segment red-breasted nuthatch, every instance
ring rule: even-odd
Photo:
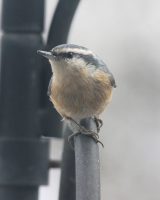
[[[70,44],[64,44],[55,47],[50,51],[44,51],[38,50],[38,54],[39,54],[49,59],[51,66],[53,74],[49,85],[48,92],[49,97],[55,108],[62,117],[71,121],[80,129],[75,132],[81,132],[91,136],[97,141],[99,141],[97,133],[92,132],[94,131],[87,130],[79,124],[80,120],[82,119],[91,117],[94,118],[96,122],[98,133],[102,124],[102,120],[99,119],[99,116],[104,110],[111,100],[113,87],[116,87],[115,80],[112,74],[109,70],[106,65],[98,56],[88,49],[84,47],[76,45]]]

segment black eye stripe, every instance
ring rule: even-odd
[[[68,58],[69,59],[73,58],[74,54],[73,52],[63,52],[58,54],[59,56],[65,58],[63,59],[67,58],[66,59]]]
[[[57,53],[52,51],[49,51],[53,54],[51,55],[57,56]]]
[[[91,54],[85,54],[74,52],[68,51],[70,52],[53,52],[51,53],[57,57],[57,59],[72,59],[74,57],[82,59],[87,63],[91,64],[96,65],[98,64],[98,60]]]
[[[69,52],[66,54],[67,58],[71,59],[69,58],[73,58],[74,54],[72,52]]]

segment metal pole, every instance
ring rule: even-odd
[[[75,157],[76,175],[76,200],[100,200],[100,169],[99,150],[98,146],[96,143],[93,139],[87,136],[80,134],[74,138]],[[84,127],[90,130],[92,130],[97,131],[96,128],[95,124],[92,119],[84,119],[81,123]]]
[[[47,48],[51,49],[52,48],[57,45],[62,44],[67,42],[69,32],[74,15],[79,4],[80,0],[59,0],[58,4],[57,5],[56,10],[53,17],[50,28],[48,36],[47,44]]]
[[[76,198],[76,193],[75,173],[75,155],[74,151],[71,147],[68,142],[68,137],[71,133],[71,131],[66,128],[65,130],[64,141],[64,145],[62,161],[61,174],[60,190],[59,195],[59,200],[75,200]]]

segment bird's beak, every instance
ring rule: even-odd
[[[52,58],[53,60],[53,56],[54,57],[50,51],[46,51],[38,50],[37,52],[38,54],[43,56],[51,60]]]

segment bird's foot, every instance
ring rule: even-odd
[[[103,121],[100,119],[96,117],[94,117],[95,122],[97,127],[97,132],[99,133],[101,128],[103,125]]]
[[[73,141],[74,137],[82,133],[78,132],[75,132],[77,133],[72,133],[72,134],[68,136],[68,142],[73,149],[74,149],[74,145]]]
[[[99,136],[98,133],[95,132],[91,130],[89,130],[84,127],[78,123],[73,119],[72,118],[68,118],[66,119],[70,120],[76,124],[79,128],[79,132],[74,133],[69,136],[68,139],[68,140],[71,145],[71,140],[75,137],[73,136],[77,136],[79,134],[83,134],[87,136],[92,138],[96,143],[100,143],[102,146],[103,147],[104,147],[103,143],[99,140]],[[98,127],[101,127],[98,122],[98,119],[97,121],[98,125],[96,124]],[[98,128],[97,129],[98,131]]]

